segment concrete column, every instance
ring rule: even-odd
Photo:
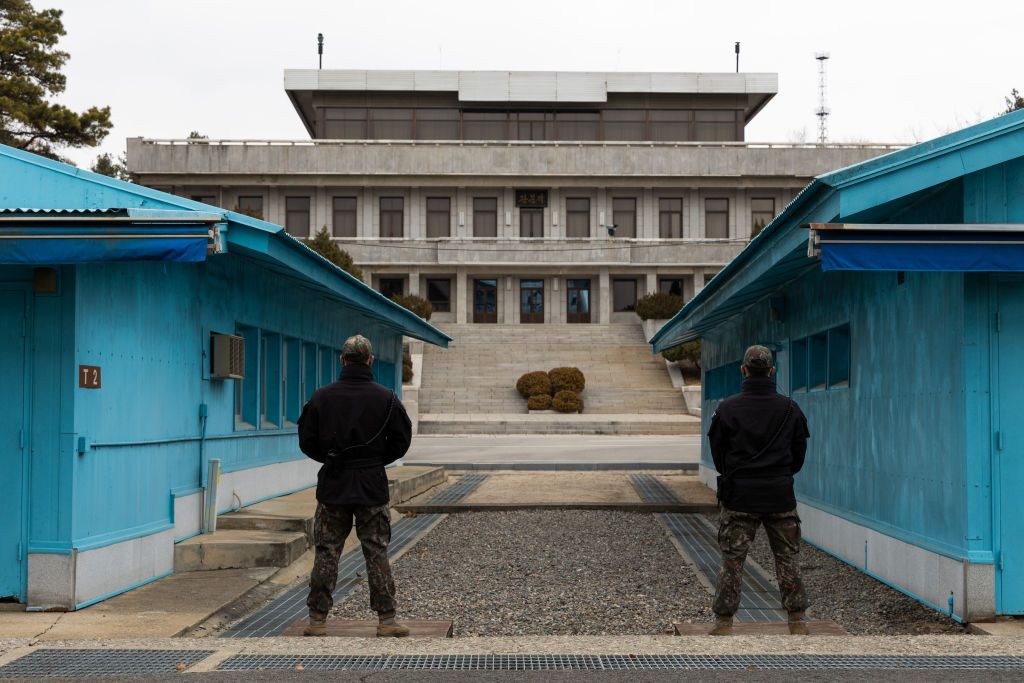
[[[456,273],[455,284],[455,291],[453,294],[455,301],[456,324],[463,324],[467,322],[467,316],[468,302],[470,294],[467,288],[467,274],[464,268],[459,268]]]
[[[329,205],[329,199],[325,188],[321,187],[315,189],[313,197],[313,202],[315,206],[314,215],[316,219],[311,227],[311,239],[322,228],[326,226],[329,233],[333,236],[334,230],[331,219],[331,211]]]
[[[562,194],[558,188],[552,188],[549,192],[549,206],[547,212],[547,222],[545,236],[561,239],[565,237],[566,233],[565,228],[565,212],[562,200]]]
[[[691,189],[688,194],[688,215],[684,225],[684,237],[692,239],[703,239],[704,235],[703,216],[703,208],[699,190],[695,189]]]
[[[612,304],[611,299],[611,288],[610,273],[608,267],[602,267],[599,272],[598,303],[597,322],[601,324],[606,324],[610,323],[611,319]]]
[[[504,188],[503,195],[502,209],[501,213],[498,217],[499,224],[497,232],[499,238],[512,239],[518,234],[518,227],[516,223],[515,206],[515,197],[513,188]]]
[[[654,195],[653,188],[644,188],[638,197],[637,216],[638,223],[637,232],[637,238],[654,239],[658,237],[658,232],[656,202]]]
[[[749,238],[749,226],[750,222],[749,209],[749,201],[746,191],[742,189],[737,189],[733,199],[730,203],[730,228],[729,235],[733,238]]]
[[[420,272],[418,268],[414,268],[409,270],[409,285],[408,290],[410,295],[420,296]]]
[[[563,307],[564,295],[561,284],[561,277],[556,275],[548,277],[545,288],[545,311],[548,312],[548,321],[552,323],[561,323],[565,321]]]
[[[375,237],[374,226],[374,214],[375,210],[374,205],[374,192],[369,188],[364,188],[362,196],[362,220],[359,226],[358,237],[367,239]]]
[[[646,293],[651,294],[658,291],[658,285],[657,270],[649,270],[646,274]]]
[[[590,234],[592,239],[596,237],[599,238],[603,234],[607,234],[605,229],[602,224],[606,225],[613,223],[611,194],[606,187],[602,187],[597,189],[595,193],[595,205],[592,209],[591,228]],[[602,212],[604,215],[604,220],[602,223],[601,216]]]
[[[425,201],[423,194],[419,188],[414,187],[409,190],[408,197],[408,206],[406,206],[404,212],[407,219],[404,233],[407,239],[421,239],[425,237]]]
[[[698,267],[694,269],[694,294],[699,293],[706,283],[706,276],[702,267]]]
[[[459,187],[456,191],[453,203],[454,214],[453,217],[455,226],[452,234],[456,237],[461,238],[469,237],[471,234],[470,230],[471,218],[469,207],[471,203],[468,198],[468,194],[465,187]],[[465,219],[460,226],[459,218],[460,213]]]
[[[519,315],[517,277],[510,275],[503,278],[498,278],[498,284],[499,290],[497,298],[501,303],[499,320],[505,324],[517,324],[520,320]]]

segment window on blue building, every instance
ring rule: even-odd
[[[282,360],[281,384],[282,390],[282,400],[284,411],[284,425],[290,427],[296,425],[301,409],[302,402],[301,371],[301,345],[298,339],[290,338],[284,341]]]
[[[827,384],[828,360],[828,336],[825,331],[814,335],[809,338],[808,349],[808,383],[810,389],[825,389]]]
[[[828,383],[829,387],[849,386],[850,374],[850,328],[848,324],[828,330]]]
[[[260,428],[276,428],[281,426],[282,407],[281,402],[281,363],[282,357],[280,336],[272,333],[264,333],[261,338],[260,349],[260,382],[261,386],[260,409]]]
[[[310,399],[317,388],[318,370],[318,363],[317,348],[316,344],[310,343],[305,343],[303,348],[302,389],[301,394],[303,403]]]
[[[244,339],[244,368],[245,380],[235,380],[234,419],[236,429],[254,429],[258,422],[258,416],[259,380],[258,376],[259,366],[259,356],[257,352],[260,337],[258,329],[250,327],[238,326],[235,333]]]
[[[320,386],[325,386],[333,382],[335,378],[334,367],[334,354],[332,349],[328,347],[320,347]]]
[[[808,384],[808,340],[805,338],[792,341],[791,358],[791,387],[793,392],[800,391],[806,391]]]

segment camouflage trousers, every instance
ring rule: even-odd
[[[717,589],[712,610],[719,616],[733,616],[739,607],[743,567],[749,548],[755,537],[759,525],[763,525],[775,559],[777,579],[782,597],[783,606],[787,612],[803,611],[808,607],[808,602],[800,571],[799,556],[801,534],[799,518],[795,509],[787,512],[777,513],[749,513],[730,510],[722,506],[720,510],[720,522],[718,538],[722,557],[722,566],[717,578]]]
[[[314,522],[315,559],[310,578],[310,591],[307,603],[310,616],[317,619],[325,618],[333,605],[333,594],[337,581],[339,559],[346,539],[351,531],[354,517],[356,533],[361,544],[366,566],[366,574],[369,586],[371,608],[379,613],[389,613],[395,610],[395,586],[387,553],[391,532],[389,506],[338,506],[318,504]]]

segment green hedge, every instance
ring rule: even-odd
[[[561,391],[569,391],[579,394],[585,389],[585,377],[579,369],[575,367],[558,367],[547,372],[551,382],[551,389],[552,393],[557,393]]]
[[[537,394],[529,397],[527,405],[529,410],[550,410],[552,403],[552,397],[547,394]]]
[[[662,352],[662,356],[667,360],[671,362],[689,361],[698,367],[700,366],[701,354],[701,343],[698,339],[666,350]]]
[[[392,297],[392,301],[409,310],[425,320],[430,320],[433,311],[432,304],[427,300],[421,297],[414,295],[399,295],[397,294]]]
[[[516,384],[516,389],[523,397],[528,399],[532,396],[541,395],[551,395],[551,382],[547,373],[540,371],[535,371],[524,374],[520,377]]]
[[[658,292],[639,297],[634,310],[642,320],[655,319],[667,319],[672,317],[682,308],[685,303],[684,299],[679,296]]]
[[[584,404],[577,393],[565,390],[556,393],[552,399],[552,407],[557,411],[563,413],[577,413],[582,411]]]

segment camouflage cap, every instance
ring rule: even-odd
[[[345,342],[342,348],[342,357],[347,361],[355,363],[366,363],[373,354],[372,344],[367,338],[361,335],[355,335],[348,338]]]
[[[764,346],[758,345],[753,345],[746,350],[743,360],[743,365],[752,369],[767,370],[774,367],[772,352]]]

